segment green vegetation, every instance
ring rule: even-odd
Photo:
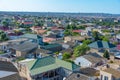
[[[93,32],[92,33],[92,34],[94,38],[95,41],[101,40],[104,41],[109,41],[110,35],[106,35],[104,36],[99,34],[99,32],[95,31]]]
[[[4,52],[2,51],[0,51],[0,54],[4,54]]]
[[[59,52],[56,52],[53,54],[58,55],[59,55]]]
[[[94,36],[95,41],[100,40],[99,33],[100,32],[94,31],[92,33],[93,38]]]
[[[77,57],[78,57],[82,55],[87,54],[85,53],[91,49],[85,44],[82,45],[78,45],[78,46],[74,48],[74,56]]]
[[[21,61],[25,59],[24,57],[20,57],[15,60],[17,61]]]
[[[109,59],[110,57],[110,55],[108,51],[106,49],[103,55],[103,57]]]
[[[102,30],[102,32],[105,32],[110,33],[112,31],[110,30]]]
[[[74,30],[85,29],[85,26],[81,26],[73,24],[69,25],[67,25],[65,29],[64,35],[67,36],[71,35],[72,36],[79,36],[80,34],[76,32],[71,32]]]
[[[110,63],[114,63],[111,59],[110,62]]]
[[[91,43],[92,41],[88,39],[87,40],[83,40],[83,44],[87,44],[87,45]]]
[[[71,57],[70,53],[66,52],[61,56],[63,56],[63,60],[66,60],[70,58]]]
[[[8,38],[6,34],[2,31],[0,31],[0,41],[4,41],[8,40]]]

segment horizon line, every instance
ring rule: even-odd
[[[78,14],[79,13],[88,14],[86,13],[93,14],[109,14],[116,15],[120,15],[120,14],[115,13],[111,13],[99,12],[63,12],[65,11],[61,12],[63,11],[58,12],[50,11],[0,11],[1,12],[28,12],[33,13],[31,12],[36,13],[67,13],[65,14],[69,13],[73,13]]]

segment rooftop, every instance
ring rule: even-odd
[[[33,49],[38,47],[39,46],[35,43],[30,42],[26,41],[22,43],[19,43],[21,44],[11,46],[11,48],[19,51],[26,52]]]
[[[26,63],[26,64],[28,67],[31,73],[31,75],[35,75],[38,74],[51,70],[62,67],[68,69],[72,71],[76,69],[77,68],[78,68],[80,67],[75,64],[71,63],[61,60],[58,59],[51,56],[49,56],[42,58],[33,60]]]
[[[24,38],[37,39],[38,37],[38,35],[36,34],[25,34],[19,37]]]
[[[73,73],[69,76],[65,79],[67,80],[89,80],[91,79],[87,76],[77,72],[78,73]]]
[[[108,73],[112,74],[112,76],[116,78],[120,78],[120,71],[110,68],[106,68],[108,69],[102,70]]]
[[[93,63],[96,63],[101,61],[105,59],[103,58],[96,53],[90,53],[88,54],[83,56],[83,57]]]
[[[8,76],[15,74],[16,74],[16,72],[6,71],[1,71],[0,69],[0,78],[2,78]]]
[[[98,48],[96,49],[103,48],[108,49],[112,48],[116,48],[114,47],[116,46],[111,43],[106,41],[97,41],[95,42],[94,42],[90,44],[89,45],[90,48]]]

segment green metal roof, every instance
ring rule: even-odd
[[[95,42],[94,42],[88,45],[90,48],[98,48],[96,49],[101,48],[106,48],[104,49],[114,48],[116,46],[111,43],[106,41],[97,41]]]
[[[54,47],[61,46],[60,44],[54,43],[56,44],[51,44],[43,46],[46,48],[46,49]]]
[[[55,69],[61,67],[68,69],[72,71],[77,68],[79,68],[79,66],[75,64],[71,63],[61,60],[58,59],[51,56],[48,56],[46,57],[34,60],[27,62],[27,65],[30,71],[31,75],[39,74],[47,71]]]

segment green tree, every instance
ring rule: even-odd
[[[0,41],[4,41],[8,40],[8,38],[6,34],[2,31],[0,31]]]
[[[71,31],[69,30],[65,30],[64,35],[66,36],[71,35]]]
[[[95,41],[100,40],[99,33],[100,32],[94,31],[92,33],[93,38],[94,36]]]
[[[106,37],[105,37],[101,40],[105,41],[109,41],[110,40]]]
[[[91,43],[92,41],[88,39],[86,40],[85,41],[84,39],[83,44],[87,44],[87,45]]]
[[[59,52],[58,52],[53,53],[57,56],[58,54],[59,56]]]
[[[71,57],[70,53],[66,52],[61,56],[63,56],[63,60],[69,59]]]
[[[74,48],[74,56],[77,57],[78,57],[82,55],[87,54],[85,53],[91,49],[85,44],[82,45],[78,45],[78,46]]]
[[[10,24],[6,21],[4,21],[2,22],[3,26],[8,27],[9,25]]]
[[[108,50],[105,50],[104,55],[103,53],[103,57],[109,59],[110,58],[110,54],[109,54]]]

